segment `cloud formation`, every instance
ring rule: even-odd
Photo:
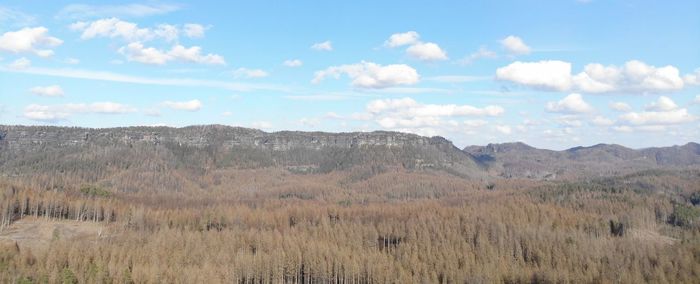
[[[202,48],[198,46],[193,46],[188,48],[178,44],[174,45],[169,51],[160,50],[153,47],[146,47],[140,42],[133,42],[121,48],[117,51],[126,57],[128,61],[132,61],[146,64],[163,65],[171,61],[177,61],[213,65],[225,65],[226,63],[225,59],[221,55],[209,53],[210,54],[202,54]]]
[[[489,59],[493,59],[498,57],[498,55],[493,51],[483,46],[476,51],[464,58],[459,61],[460,64],[467,65],[472,63],[477,60],[486,58]]]
[[[686,108],[681,108],[671,99],[665,96],[661,96],[655,101],[648,105],[643,112],[629,112],[619,116],[619,120],[623,123],[638,126],[663,125],[679,124],[693,121],[697,119],[697,117],[689,113]]]
[[[437,43],[428,42],[426,43],[417,43],[408,47],[406,51],[408,55],[414,58],[424,61],[432,61],[447,60],[448,58],[447,53],[436,44]]]
[[[571,64],[567,62],[552,60],[547,61],[529,62],[523,62],[517,61],[496,70],[496,78],[500,80],[510,81],[522,85],[532,87],[538,89],[560,91],[566,91],[571,89],[572,82],[571,73]]]
[[[586,65],[583,71],[575,75],[571,73],[571,63],[557,60],[529,62],[516,61],[504,67],[498,68],[496,72],[496,79],[507,81],[537,89],[555,91],[573,91],[587,93],[655,93],[676,91],[684,88],[684,81],[680,76],[679,70],[673,66],[656,67],[637,60],[628,61],[622,67],[612,66],[606,66],[596,63]]]
[[[237,69],[233,72],[233,76],[236,78],[261,78],[266,77],[269,75],[266,71],[259,69],[250,69],[241,67]]]
[[[6,32],[0,36],[0,51],[15,53],[31,53],[41,57],[50,57],[55,53],[51,48],[61,45],[63,41],[48,34],[48,29],[44,27],[35,27],[33,28],[25,28],[15,31]]]
[[[135,112],[137,110],[130,106],[118,103],[110,102],[97,102],[95,103],[76,103],[57,105],[44,105],[32,104],[27,106],[24,111],[24,117],[28,119],[45,122],[54,123],[67,119],[74,114],[122,114]]]
[[[394,48],[409,45],[405,52],[411,57],[423,61],[435,61],[446,60],[448,59],[447,52],[442,49],[438,44],[431,42],[424,42],[420,41],[420,35],[414,31],[408,31],[410,32],[392,34],[385,42],[384,45],[391,48]]]
[[[144,42],[156,39],[162,39],[170,42],[178,40],[182,33],[187,37],[192,38],[199,38],[204,37],[205,27],[199,24],[185,24],[184,27],[168,24],[160,24],[150,28],[143,28],[132,22],[124,21],[118,18],[112,17],[87,22],[83,21],[75,22],[68,27],[72,30],[81,32],[81,39],[106,38],[121,39],[128,42]]]
[[[550,112],[563,113],[576,114],[589,113],[594,111],[594,109],[591,105],[584,101],[580,94],[574,93],[567,96],[561,100],[554,102],[548,102],[546,106],[546,110]]]
[[[183,30],[182,30],[185,35],[190,38],[200,38],[204,37],[206,28],[203,25],[199,24],[188,23],[183,26]]]
[[[485,106],[481,108],[468,105],[444,104],[426,104],[420,103],[409,97],[397,99],[383,99],[370,101],[366,106],[365,113],[355,113],[349,119],[358,120],[371,120],[384,129],[407,132],[431,136],[441,134],[469,131],[487,125],[486,121],[479,119],[466,120],[462,122],[456,121],[460,117],[496,117],[502,115],[505,111],[502,107],[494,105]],[[334,114],[335,119],[341,118]]]
[[[37,86],[30,89],[31,93],[39,96],[52,97],[61,97],[65,94],[62,88],[58,85],[52,85],[48,86]]]
[[[609,105],[609,107],[613,110],[620,112],[627,112],[631,110],[632,108],[627,103],[621,102],[611,102]]]
[[[320,51],[332,51],[333,49],[333,47],[331,41],[323,41],[325,42],[315,43],[311,46],[312,49]]]
[[[413,31],[408,31],[410,32],[392,34],[388,40],[386,41],[384,45],[391,48],[398,47],[406,45],[411,45],[419,42],[419,38],[420,36],[417,32]]]
[[[404,64],[395,64],[383,66],[372,62],[361,61],[360,63],[328,67],[327,69],[316,72],[312,83],[318,83],[328,77],[338,78],[343,74],[347,75],[352,80],[351,84],[355,87],[377,89],[386,88],[401,85],[410,85],[415,84],[419,81],[420,77],[417,71],[413,68]]]
[[[22,57],[20,58],[15,60],[6,66],[12,70],[22,70],[31,67],[31,60],[28,59],[24,57]]]
[[[511,35],[499,41],[503,48],[507,50],[510,54],[515,55],[522,55],[529,54],[531,51],[530,47],[525,44],[521,38],[516,36]]]
[[[297,59],[290,59],[284,61],[283,64],[284,65],[288,67],[299,67],[303,65],[303,63],[301,60]]]
[[[192,112],[200,110],[202,107],[202,102],[196,99],[195,100],[185,101],[177,102],[179,101],[166,101],[162,103],[162,105],[168,108],[175,110],[181,110],[188,111]]]

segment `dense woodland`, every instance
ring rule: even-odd
[[[171,193],[115,190],[103,184],[41,182],[7,178],[0,184],[3,227],[19,220],[68,220],[103,224],[105,230],[101,234],[77,240],[55,235],[46,250],[38,250],[5,241],[0,257],[0,281],[14,283],[195,283],[237,282],[242,283],[476,283],[647,282],[692,283],[700,279],[700,232],[697,207],[700,171],[649,171],[618,177],[562,182],[496,179],[487,181],[474,181],[439,172],[422,171],[412,172],[397,168],[378,170],[370,168],[324,174],[295,174],[283,169],[221,170],[186,178],[192,185]]]

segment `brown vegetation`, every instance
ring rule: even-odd
[[[101,185],[64,182],[50,186],[10,178],[2,183],[1,216],[5,226],[19,222],[77,222],[109,228],[109,233],[86,238],[56,237],[49,240],[46,249],[16,238],[10,242],[6,227],[0,258],[0,282],[152,283],[156,282],[197,283],[237,282],[242,283],[463,283],[646,282],[691,283],[700,278],[700,230],[696,224],[679,225],[668,221],[680,203],[693,210],[690,196],[699,191],[698,172],[649,172],[621,177],[573,182],[544,182],[500,179],[485,181],[468,180],[438,172],[385,169],[376,173],[361,168],[325,174],[292,174],[282,168],[245,170],[216,170],[193,178],[185,171],[172,171],[173,176],[182,175],[187,185],[177,192],[115,190]]]

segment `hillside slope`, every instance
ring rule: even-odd
[[[213,125],[180,128],[158,127],[135,127],[100,129],[35,126],[0,126],[0,175],[12,177],[30,176],[34,179],[67,179],[91,183],[114,179],[115,184],[133,180],[149,180],[154,187],[171,186],[186,183],[190,176],[200,176],[205,172],[220,169],[240,169],[282,167],[294,173],[325,173],[333,171],[361,168],[371,172],[378,172],[390,168],[402,168],[408,170],[432,170],[445,171],[461,177],[475,177],[483,174],[481,167],[473,158],[442,137],[424,137],[411,134],[379,131],[366,133],[282,132],[269,133],[254,129]],[[170,173],[163,176],[157,173]]]
[[[696,167],[700,166],[700,145],[696,143],[690,143],[680,146],[649,148],[636,150],[613,144],[599,144],[588,147],[576,147],[561,151],[555,151],[535,148],[520,142],[515,143],[491,144],[484,146],[471,146],[464,148],[464,151],[472,155],[481,163],[485,165],[488,171],[492,174],[504,177],[519,177],[545,179],[557,179],[571,177],[598,176],[607,176],[618,175],[643,170],[659,168],[673,168]]]

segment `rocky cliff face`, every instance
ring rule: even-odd
[[[342,133],[307,132],[288,131],[269,133],[254,129],[216,125],[205,125],[180,128],[158,127],[134,127],[99,129],[39,126],[0,126],[0,172],[4,169],[19,172],[18,167],[60,168],[71,163],[81,166],[109,161],[109,165],[120,164],[127,165],[138,164],[140,159],[157,160],[160,164],[180,167],[203,168],[240,167],[249,168],[279,166],[314,172],[323,172],[348,169],[358,166],[395,166],[413,169],[429,168],[448,171],[464,176],[472,176],[481,170],[470,155],[457,148],[449,141],[441,137],[426,137],[410,134],[386,131]]]
[[[116,144],[151,144],[156,145],[166,143],[198,148],[220,146],[227,150],[238,146],[279,151],[286,151],[297,148],[318,149],[329,147],[338,148],[360,148],[368,146],[397,147],[428,147],[449,150],[454,147],[451,142],[441,137],[425,137],[405,133],[378,131],[373,132],[335,133],[313,132],[296,132],[288,131],[269,133],[254,129],[216,125],[183,127],[179,128],[157,127],[138,127],[99,129],[54,127],[38,126],[34,127],[22,126],[0,126],[0,140],[4,146],[13,149],[30,149],[40,147],[65,147]]]

